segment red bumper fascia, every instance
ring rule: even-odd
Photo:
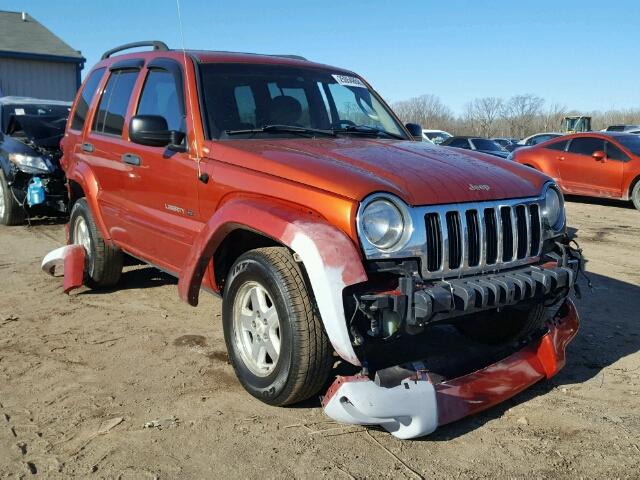
[[[565,365],[565,348],[575,336],[579,327],[579,317],[575,306],[571,300],[567,299],[563,308],[565,311],[563,316],[554,319],[548,333],[538,341],[494,364],[470,374],[435,385],[438,411],[438,424],[443,425],[489,408],[519,393],[540,380],[551,378]]]

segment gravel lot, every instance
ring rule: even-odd
[[[205,294],[197,310],[179,301],[175,280],[149,267],[127,267],[119,290],[102,294],[83,290],[66,297],[61,291],[62,281],[43,275],[38,266],[43,255],[63,242],[64,225],[42,223],[29,227],[0,228],[0,478],[200,478],[231,477],[268,478],[508,478],[639,478],[640,466],[640,213],[622,203],[579,199],[568,201],[568,216],[589,261],[588,270],[594,285],[592,292],[582,283],[583,299],[576,302],[582,318],[581,332],[568,349],[568,365],[558,376],[485,413],[450,425],[419,441],[400,441],[380,430],[336,425],[324,416],[316,399],[292,408],[272,408],[245,394],[227,363],[220,319],[220,301]]]

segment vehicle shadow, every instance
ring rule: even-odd
[[[563,370],[550,380],[540,382],[509,400],[486,411],[440,428],[422,440],[429,441],[445,441],[465,434],[494,419],[502,417],[508,409],[551,391],[559,387],[583,383],[599,377],[602,384],[606,386],[606,378],[603,369],[611,365],[622,358],[640,351],[640,323],[637,318],[640,307],[640,286],[605,276],[587,272],[594,288],[589,289],[583,277],[579,282],[582,292],[582,299],[574,299],[580,316],[580,329],[576,337],[567,347],[567,362]],[[638,279],[640,284],[640,273]]]
[[[64,216],[50,216],[45,217],[30,217],[28,221],[25,222],[25,225],[29,227],[43,226],[58,225],[63,225],[68,222],[68,217]]]
[[[592,204],[593,205],[609,206],[628,209],[635,209],[631,201],[625,201],[621,200],[604,198],[583,196],[571,195],[565,195],[565,200],[569,202],[576,203]]]
[[[137,290],[150,288],[154,288],[166,285],[177,285],[178,279],[156,268],[149,266],[144,266],[140,268],[126,269],[122,274],[120,280],[116,286],[108,289],[92,290],[84,290],[77,295],[98,295],[111,293],[116,291],[127,290]],[[129,264],[136,265],[139,263],[135,260],[129,262],[125,260],[125,265]]]

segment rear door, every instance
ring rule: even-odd
[[[119,243],[137,233],[128,222],[129,217],[124,201],[124,188],[128,174],[128,168],[123,162],[123,156],[128,150],[128,142],[123,137],[127,111],[138,76],[142,60],[137,63],[127,61],[116,63],[111,67],[107,81],[100,95],[90,128],[84,137],[80,149],[85,162],[89,164],[97,180],[99,188],[98,201],[106,227],[112,238]]]
[[[567,192],[578,194],[591,195],[598,195],[597,178],[598,174],[601,173],[602,162],[596,161],[592,156],[595,151],[605,151],[605,143],[604,139],[596,137],[578,137],[572,139],[566,152],[558,157],[558,170],[563,186]]]
[[[128,239],[130,249],[152,263],[172,273],[178,273],[190,249],[196,234],[202,226],[199,213],[198,190],[198,167],[196,162],[186,151],[136,144],[127,140],[123,154],[134,161],[125,164],[127,174],[122,195],[130,217],[129,223],[135,227],[136,234]],[[142,73],[144,82],[133,115],[161,115],[167,122],[169,130],[175,130],[186,134],[185,95],[182,68],[178,62],[172,59],[156,58],[148,63]]]

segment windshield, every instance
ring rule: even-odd
[[[66,119],[69,114],[70,107],[62,105],[32,104],[6,104],[2,106],[2,116],[1,123],[3,133],[6,133],[9,125],[9,120],[12,115],[18,117],[26,115],[35,116],[44,116],[49,117],[48,120],[55,118]]]
[[[622,135],[614,137],[617,141],[630,151],[635,155],[640,155],[640,136],[632,134]]]
[[[491,140],[485,139],[473,139],[473,144],[477,150],[494,151],[505,151],[500,145],[495,142]]]
[[[309,135],[315,135],[320,130],[348,135],[376,135],[381,132],[389,132],[385,138],[396,136],[407,138],[404,131],[376,95],[357,77],[334,73],[325,70],[277,65],[233,64],[201,64],[202,87],[210,138],[220,139],[235,138],[286,138],[299,137],[307,128]],[[275,126],[295,128],[271,128]]]

